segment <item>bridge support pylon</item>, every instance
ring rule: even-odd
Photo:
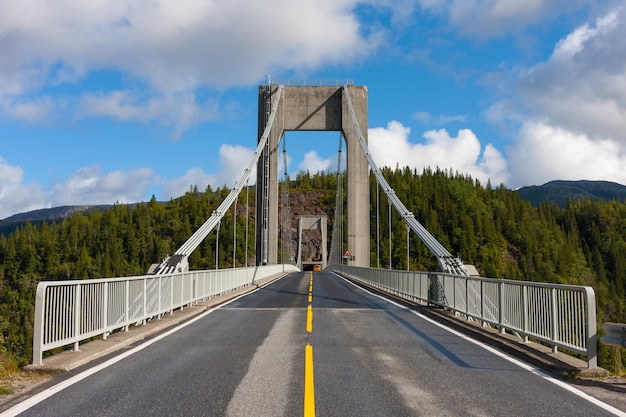
[[[285,131],[340,131],[346,141],[347,155],[347,246],[343,250],[349,250],[353,257],[348,265],[370,267],[369,192],[369,176],[368,163],[360,148],[358,135],[350,114],[342,86],[285,86],[279,99],[278,108],[265,149],[257,165],[256,222],[256,265],[277,264],[278,252],[278,165],[280,141]],[[367,142],[368,110],[368,94],[366,86],[347,85],[358,125],[364,127],[363,136]],[[273,95],[278,87],[277,83],[259,86],[258,101],[258,139],[263,135],[271,109]]]

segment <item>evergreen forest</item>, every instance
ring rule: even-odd
[[[383,174],[399,198],[423,225],[454,255],[475,266],[483,277],[593,286],[596,294],[598,326],[607,321],[626,323],[626,204],[617,201],[571,200],[563,209],[550,202],[535,207],[502,185],[494,187],[453,171],[426,169],[422,172],[398,168],[383,168]],[[157,202],[154,196],[150,201],[130,206],[118,204],[106,210],[94,210],[76,214],[62,220],[25,223],[6,235],[0,233],[0,368],[19,367],[32,361],[32,337],[36,286],[40,280],[87,279],[145,274],[153,263],[160,263],[167,254],[175,252],[212,213],[231,191],[227,188],[199,190],[193,186],[183,197],[165,203]],[[407,266],[407,230],[399,215],[389,208],[385,195],[370,175],[371,266],[404,270],[436,270],[437,261],[415,235],[409,237],[408,262]],[[241,193],[237,202],[222,220],[218,229],[211,233],[188,259],[192,269],[232,268],[254,264],[254,187]],[[300,172],[289,184],[289,201],[315,190],[317,204],[332,214],[336,196],[337,174]],[[599,345],[599,366],[620,374],[626,362],[626,351]]]

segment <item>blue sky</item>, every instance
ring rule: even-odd
[[[623,1],[573,0],[313,0],[301,3],[290,0],[176,0],[57,0],[0,0],[0,219],[29,210],[66,205],[148,201],[153,194],[161,201],[182,195],[192,186],[232,186],[248,163],[257,140],[257,88],[269,74],[274,79],[350,79],[369,88],[369,148],[379,166],[440,167],[466,173],[481,181],[513,188],[561,179],[609,180],[626,185],[626,7]],[[339,139],[336,132],[299,134],[288,132],[286,138],[290,171],[335,169]]]

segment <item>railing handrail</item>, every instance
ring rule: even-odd
[[[44,281],[39,282],[36,293],[33,345],[33,365],[42,365],[43,352],[59,347],[73,344],[76,351],[81,341],[102,335],[105,340],[107,335],[115,330],[126,329],[131,325],[140,323],[195,303],[254,283],[265,278],[281,273],[299,271],[296,266],[280,264],[220,270],[194,271],[170,274],[107,278],[86,280]]]
[[[524,336],[526,341],[530,337],[546,343],[556,351],[559,347],[586,356],[589,368],[597,368],[597,341],[595,293],[593,287],[465,276],[446,273],[391,270],[338,265],[331,265],[325,269],[342,273],[380,289],[404,298],[421,301],[448,309],[498,327],[501,332],[508,330]],[[528,299],[539,300],[534,303]]]
[[[394,270],[395,269],[390,270],[386,268],[379,268],[367,267],[368,270],[377,270],[382,272],[389,271],[407,273],[435,274],[443,276],[460,277],[469,280],[474,280],[488,282],[501,282],[515,284],[523,283],[524,285],[536,287],[550,288],[554,287],[557,288],[579,290],[582,288],[593,288],[591,287],[568,284],[549,283],[532,281],[525,281],[510,279],[506,279],[471,276],[468,277],[450,273],[444,272],[418,271]],[[339,268],[339,265],[329,265],[334,267]],[[347,266],[343,264],[342,268],[347,268]],[[356,267],[360,269],[365,267]]]
[[[342,87],[345,85],[354,85],[354,79],[344,78],[277,78],[275,79],[271,79],[271,83],[274,84],[283,85],[287,87],[293,86],[314,87],[318,86],[331,87]]]

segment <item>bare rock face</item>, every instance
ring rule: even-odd
[[[298,190],[289,193],[289,221],[287,226],[287,222],[283,220],[285,207],[281,198],[279,205],[279,236],[284,236],[285,242],[285,246],[289,251],[290,256],[296,256],[297,248],[295,247],[297,238],[297,221],[298,217],[307,215],[326,216],[329,222],[328,230],[333,230],[330,228],[334,213],[334,208],[327,206],[325,199],[325,195],[323,191],[309,190]],[[322,254],[321,230],[310,230],[303,234],[302,239],[302,258],[303,262],[317,261],[321,262]],[[331,237],[329,232],[328,241],[323,243],[329,246]],[[288,227],[288,230],[283,229]]]

